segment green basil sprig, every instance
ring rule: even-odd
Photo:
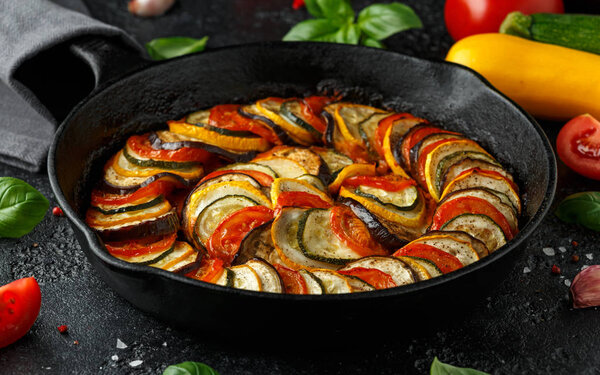
[[[20,179],[9,177],[0,177],[0,237],[19,238],[32,231],[35,226],[43,219],[49,207],[49,202],[41,193],[30,185]]]
[[[152,59],[157,60],[161,60],[168,59],[192,53],[204,51],[208,40],[208,36],[198,39],[186,37],[170,37],[154,39],[146,44],[146,49]]]
[[[396,33],[409,29],[422,27],[422,22],[412,9],[408,6],[397,2],[386,4],[373,4],[363,9],[359,14],[355,22],[355,13],[348,0],[305,0],[307,10],[315,18],[303,21],[294,26],[284,37],[283,41],[316,41],[349,44],[361,44],[367,46],[379,48],[386,48],[381,41]]]
[[[439,361],[437,357],[435,357],[432,363],[430,371],[430,375],[489,375],[487,373],[473,369],[456,367]]]
[[[177,364],[168,366],[164,371],[162,375],[219,375],[219,373],[204,363],[187,361],[182,363]]]
[[[555,213],[563,221],[569,223],[574,223],[579,224],[589,229],[596,231],[600,231],[600,192],[581,192],[569,196],[560,203]]]

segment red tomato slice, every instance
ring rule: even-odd
[[[560,131],[557,138],[557,152],[559,157],[566,165],[577,173],[592,179],[600,180],[600,122],[590,115],[586,114],[577,117],[569,121]]]
[[[351,159],[356,163],[371,163],[371,158],[369,155],[367,150],[358,143],[352,142],[345,140],[335,141],[335,149],[339,152],[347,156]]]
[[[377,188],[391,192],[395,192],[403,190],[411,186],[416,186],[416,182],[413,180],[408,180],[397,175],[387,175],[385,176],[356,176],[348,178],[343,181],[342,185],[346,187],[355,188],[359,186],[365,186]]]
[[[91,195],[91,206],[108,205],[123,205],[133,203],[140,199],[151,195],[156,196],[160,195],[167,196],[176,188],[184,187],[180,182],[174,179],[166,177],[157,180],[144,187],[140,188],[134,192],[129,194],[123,195],[107,193],[100,190],[94,189]]]
[[[241,243],[246,234],[255,228],[273,219],[273,210],[263,206],[253,206],[244,208],[233,213],[226,217],[217,227],[207,242],[207,251],[211,258],[217,258],[222,260],[227,264],[231,264],[237,254]]]
[[[104,244],[111,255],[128,256],[136,256],[155,253],[165,251],[173,246],[177,237],[177,233],[166,235],[158,238],[154,236],[150,237],[145,237],[140,239],[118,242],[108,243]]]
[[[437,147],[442,144],[450,142],[457,140],[457,138],[449,138],[447,139],[443,139],[435,142],[423,148],[421,152],[417,161],[417,174],[416,178],[423,187],[427,189],[426,179],[425,174],[425,168],[427,156],[430,153]]]
[[[38,283],[33,277],[21,279],[0,287],[0,348],[5,347],[15,342],[26,334],[30,330],[37,318],[41,307],[41,292]]]
[[[337,272],[343,275],[355,276],[359,278],[368,283],[377,289],[384,289],[398,286],[393,280],[392,276],[377,269],[358,267],[349,270],[341,271]]]
[[[454,256],[427,244],[413,243],[414,244],[409,244],[395,252],[392,256],[414,256],[432,261],[440,270],[444,274],[454,271],[463,267],[462,263]]]
[[[384,158],[383,145],[383,140],[385,135],[387,131],[396,121],[404,119],[411,119],[415,117],[409,113],[398,113],[393,115],[392,115],[385,118],[380,121],[375,131],[374,140],[374,147],[381,158]]]
[[[259,121],[240,115],[238,109],[242,106],[229,104],[227,105],[217,105],[210,110],[209,121],[209,125],[221,128],[238,131],[248,131],[261,137],[274,144],[282,144],[282,142],[273,130]]]
[[[142,135],[135,135],[128,138],[127,142],[127,146],[136,153],[142,157],[151,159],[167,161],[184,162],[190,162],[195,161],[200,162],[204,162],[210,158],[211,153],[203,149],[199,148],[184,147],[176,150],[165,150],[153,148],[149,140],[149,134]]]
[[[467,36],[477,34],[498,32],[501,24],[509,12],[520,11],[525,14],[538,13],[564,13],[564,6],[562,0],[504,0],[500,1],[496,0],[447,0],[445,6],[444,12],[446,25],[451,36],[456,40],[462,39]]]
[[[330,223],[332,230],[337,237],[352,250],[361,257],[373,255],[387,255],[385,249],[373,238],[365,224],[354,214],[350,208],[341,205],[332,207],[330,218]]]
[[[464,213],[479,214],[485,215],[492,219],[495,223],[499,225],[508,240],[512,239],[514,235],[506,218],[502,213],[495,208],[492,204],[485,200],[477,197],[467,196],[464,197],[456,198],[439,206],[435,212],[431,226],[431,230],[440,230],[445,223],[457,216]]]
[[[410,171],[411,168],[410,163],[410,151],[413,147],[427,136],[431,134],[438,133],[443,133],[454,134],[459,135],[459,133],[452,132],[444,130],[434,126],[424,126],[414,130],[402,143],[402,156],[405,162],[408,164],[407,167]]]
[[[320,133],[324,133],[326,129],[326,122],[321,116],[324,107],[331,102],[335,101],[335,98],[320,96],[312,96],[303,99],[301,103],[302,113],[303,119],[307,122]]]
[[[325,201],[318,196],[307,192],[293,191],[286,191],[280,193],[277,199],[276,205],[276,209],[278,210],[284,207],[314,208],[324,208],[326,209],[331,207],[331,204],[329,202]]]
[[[218,171],[215,171],[207,175],[201,179],[200,183],[205,181],[225,174],[236,173],[244,174],[248,175],[256,180],[260,185],[265,186],[271,186],[273,179],[272,177],[262,172],[250,170],[222,170]]]
[[[185,275],[185,276],[202,281],[209,282],[213,282],[220,276],[224,269],[224,264],[221,259],[217,259],[203,258],[201,264],[199,268]]]
[[[306,283],[302,276],[296,271],[280,265],[278,264],[273,264],[281,278],[283,282],[286,293],[291,294],[308,294]]]

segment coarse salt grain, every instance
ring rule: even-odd
[[[584,255],[590,260],[594,259],[593,258],[593,254],[591,253],[589,253]]]
[[[528,267],[524,267],[523,272],[525,274],[531,272],[531,269]]]
[[[141,360],[136,360],[129,362],[129,366],[134,367],[136,367],[142,364],[144,362]]]
[[[163,342],[162,346],[165,347],[167,347],[167,342]]]
[[[556,254],[554,249],[549,247],[545,247],[547,248],[543,248],[542,251],[543,251],[545,255],[550,256],[554,256]]]
[[[111,355],[111,360],[116,361],[118,361],[119,357],[117,355],[113,355],[112,357]]]
[[[561,247],[558,248],[558,250],[562,253],[566,252],[566,248],[561,246]]]
[[[117,339],[117,343],[116,347],[119,349],[124,349],[128,347],[124,342],[119,339]]]
[[[590,266],[588,265],[583,265],[581,268],[581,270],[584,270]]]
[[[571,281],[569,279],[565,279],[564,282],[564,284],[568,287],[572,286],[571,285]]]

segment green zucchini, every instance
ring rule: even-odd
[[[359,133],[371,156],[376,159],[379,157],[375,148],[374,144],[375,132],[381,120],[385,119],[391,115],[390,113],[374,113],[366,119],[359,123],[358,127],[359,129]]]
[[[230,170],[234,171],[239,170],[250,170],[264,173],[270,176],[274,179],[280,177],[270,166],[258,164],[254,162],[249,162],[247,163],[237,163],[233,164],[217,169],[217,171],[226,170]]]
[[[244,131],[232,130],[224,128],[216,127],[208,124],[202,123],[196,123],[190,125],[201,127],[206,129],[217,133],[222,135],[234,137],[251,138],[259,138],[258,135],[248,131]]]
[[[560,14],[538,13],[530,15],[526,15],[520,12],[511,12],[505,19],[500,28],[500,32],[503,33],[537,41],[589,52],[597,54],[600,54],[600,16],[596,15],[572,14]]]
[[[385,190],[373,187],[363,186],[359,186],[355,191],[356,194],[374,200],[382,205],[390,207],[403,211],[409,211],[415,209],[419,201],[419,195],[416,186],[412,186],[397,192],[389,192]]]
[[[461,214],[446,222],[441,228],[442,231],[448,230],[453,231],[463,231],[480,240],[486,245],[490,253],[493,252],[505,244],[507,241],[504,233],[497,223],[493,221],[490,217],[480,214]]]
[[[330,173],[332,176],[332,180],[335,179],[333,176],[338,174],[343,168],[354,163],[349,157],[338,152],[333,149],[328,148],[324,148],[312,147],[311,150],[320,156],[324,161],[328,168]]]
[[[313,273],[305,269],[301,269],[298,271],[300,275],[304,280],[307,288],[307,293],[313,295],[320,295],[325,294],[325,287],[320,279],[316,277]]]
[[[416,282],[417,279],[412,269],[404,262],[397,258],[389,256],[367,256],[348,264],[343,268],[340,271],[350,270],[354,268],[367,268],[376,269],[391,276],[397,286],[409,284]]]
[[[199,252],[193,249],[188,243],[184,242],[176,241],[172,252],[165,257],[149,265],[152,267],[158,268],[175,273],[186,273],[199,266],[200,261],[202,257]],[[178,262],[168,267],[166,266],[174,260]],[[191,253],[190,254],[186,256],[187,253]]]
[[[113,209],[104,209],[100,207],[93,206],[89,207],[105,215],[109,215],[127,212],[141,210],[146,209],[159,204],[164,201],[164,196],[160,195],[154,198],[143,203],[125,206],[118,207]]]
[[[206,241],[210,237],[221,221],[231,214],[243,208],[253,206],[259,205],[259,203],[249,197],[242,195],[228,195],[217,199],[205,207],[198,216],[196,221],[194,231],[195,237],[202,245],[206,245]]]
[[[127,146],[125,146],[122,153],[124,158],[130,163],[141,167],[158,168],[162,169],[177,170],[182,170],[191,169],[197,166],[201,166],[202,164],[198,162],[178,162],[158,160],[143,158],[135,153]]]
[[[288,100],[290,101],[283,102],[279,110],[281,117],[290,123],[300,127],[307,131],[308,131],[318,138],[320,138],[322,134],[313,127],[309,122],[302,118],[302,106],[299,100]]]
[[[312,273],[320,280],[325,289],[325,294],[341,294],[352,293],[352,288],[348,280],[343,276],[334,271],[324,270],[313,270]]]
[[[235,272],[228,268],[225,268],[220,276],[215,282],[216,286],[217,285],[228,287],[234,287],[234,281],[236,276]]]

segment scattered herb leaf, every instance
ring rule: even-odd
[[[49,202],[41,193],[30,185],[20,179],[9,177],[0,177],[0,237],[17,238],[21,237],[30,232],[44,217],[49,207]]]
[[[481,371],[468,368],[462,368],[453,366],[439,361],[437,357],[435,357],[432,363],[430,371],[430,375],[490,375],[486,373]]]
[[[198,39],[186,37],[171,37],[154,39],[145,45],[150,57],[155,60],[161,60],[168,59],[192,53],[204,51],[208,38],[206,35],[204,38]]]
[[[169,366],[164,370],[163,375],[219,375],[219,373],[207,365],[199,362],[186,361],[188,362],[185,362]]]
[[[364,8],[360,13],[355,23],[355,13],[348,0],[305,0],[307,10],[315,18],[303,21],[294,26],[283,38],[284,41],[313,41],[339,43],[355,45],[359,44],[377,48],[386,48],[381,41],[396,33],[412,28],[421,28],[422,24],[419,18],[410,7],[397,2],[388,4],[374,4]]]
[[[596,231],[600,231],[600,192],[581,192],[569,196],[562,201],[555,212],[559,219],[567,223],[574,223],[579,224],[589,229]]]

